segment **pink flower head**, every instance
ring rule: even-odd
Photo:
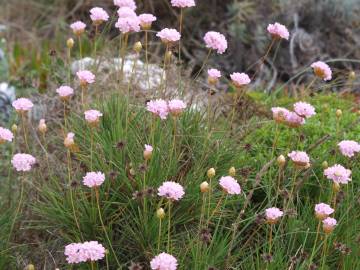
[[[81,248],[88,262],[89,261],[94,262],[103,259],[105,256],[105,249],[101,244],[96,241],[87,241],[83,243]]]
[[[334,229],[337,224],[337,223],[336,219],[329,217],[328,217],[322,221],[323,225],[323,229],[325,233],[331,233]]]
[[[169,110],[167,102],[161,99],[156,99],[158,100],[152,100],[147,103],[147,110],[155,115],[160,117],[162,120],[166,119],[169,112]]]
[[[219,79],[221,76],[221,72],[217,69],[211,68],[213,69],[209,69],[208,72],[208,76],[215,79]]]
[[[134,0],[114,0],[114,5],[118,6],[119,8],[126,7],[131,8],[129,9],[135,10],[136,8],[136,4]]]
[[[204,39],[207,48],[214,50],[216,50],[218,54],[223,54],[226,50],[228,46],[227,40],[226,40],[225,36],[220,33],[214,31],[210,31],[205,34]]]
[[[100,172],[88,172],[83,178],[83,184],[91,188],[95,187],[99,187],[105,180],[105,176],[104,173]]]
[[[333,181],[334,183],[341,184],[347,184],[350,180],[351,182],[351,170],[347,169],[342,166],[338,164],[335,165],[324,170],[324,174],[328,179]]]
[[[74,34],[79,36],[80,35],[85,31],[86,25],[86,24],[80,21],[77,21],[73,23],[70,26],[70,28],[73,30]]]
[[[128,7],[122,7],[118,9],[117,13],[119,17],[120,18],[133,17],[137,17],[137,16],[134,10]]]
[[[81,87],[82,86],[86,86],[95,82],[95,76],[91,71],[85,70],[81,70],[76,73],[76,74],[80,82]]]
[[[283,210],[282,212],[279,208],[273,207],[265,210],[265,214],[267,222],[271,224],[275,224],[283,215]]]
[[[6,141],[10,142],[12,141],[14,137],[13,133],[9,130],[5,128],[1,127],[0,128],[0,144],[5,143]]]
[[[274,38],[280,39],[284,39],[288,40],[289,38],[289,32],[287,28],[283,25],[279,23],[276,22],[276,23],[268,25],[267,30],[272,36]]]
[[[295,165],[301,168],[306,167],[310,164],[310,159],[306,152],[300,151],[293,151],[287,155],[293,161]]]
[[[106,21],[108,21],[109,17],[108,13],[102,8],[98,7],[95,7],[90,10],[90,17],[94,24],[97,25],[98,25]]]
[[[134,11],[130,8],[125,6],[126,7],[121,7],[118,11],[119,18],[115,26],[116,27],[123,33],[135,32],[139,32],[140,30],[140,24],[141,22],[139,18]]]
[[[356,153],[360,152],[360,144],[355,141],[347,140],[343,140],[345,141],[342,141],[338,144],[341,154],[347,157],[353,157],[355,154]]]
[[[285,122],[286,119],[288,114],[289,114],[289,110],[286,109],[281,107],[274,107],[271,109],[273,114],[273,118],[277,123],[281,123]]]
[[[323,203],[320,203],[315,205],[315,214],[318,219],[322,220],[326,218],[334,212],[334,209],[332,208],[327,204]]]
[[[157,20],[157,19],[154,15],[145,13],[140,15],[139,16],[140,24],[143,29],[150,29],[152,25],[153,22]]]
[[[237,180],[230,176],[225,176],[220,178],[219,183],[222,188],[227,194],[236,195],[240,194],[241,192],[241,188],[237,181]]]
[[[61,99],[65,101],[69,99],[74,93],[74,92],[73,88],[72,88],[68,86],[60,86],[56,91],[59,95]]]
[[[297,113],[290,111],[286,114],[285,124],[289,126],[290,127],[296,128],[304,124],[305,124],[305,119],[297,114]]]
[[[85,262],[87,261],[87,257],[82,247],[83,247],[83,244],[81,243],[72,243],[66,246],[65,245],[65,250],[64,254],[66,257],[66,261],[71,264],[76,264],[80,263]]]
[[[74,146],[75,144],[74,140],[75,134],[73,132],[69,132],[66,137],[65,136],[64,143],[65,147],[70,148]]]
[[[251,80],[247,74],[243,73],[241,73],[235,72],[230,75],[232,81],[235,86],[239,88],[245,86],[243,85],[248,85],[251,81]]]
[[[144,158],[146,161],[150,159],[151,159],[153,150],[153,147],[150,145],[145,144],[145,148],[143,154]]]
[[[156,36],[160,38],[165,44],[172,43],[174,43],[180,40],[181,36],[181,35],[176,29],[172,29],[166,28],[156,34]]]
[[[165,181],[158,189],[158,195],[162,197],[164,197],[170,200],[177,201],[181,199],[184,195],[185,193],[183,187],[179,184],[175,182],[171,181]]]
[[[16,111],[20,113],[30,111],[32,109],[33,105],[33,104],[29,99],[25,98],[19,98],[12,102],[12,106],[14,107]]]
[[[11,162],[16,171],[21,172],[26,172],[31,170],[32,166],[36,163],[36,159],[31,155],[27,154],[19,153],[17,154],[15,154],[12,159]]]
[[[186,105],[182,100],[176,99],[172,99],[174,100],[169,101],[168,106],[169,111],[172,115],[176,116],[180,115],[183,111],[185,108],[186,110]]]
[[[163,252],[155,257],[151,260],[150,265],[152,270],[176,270],[178,265],[177,260],[175,257],[169,254]]]
[[[47,131],[47,127],[45,119],[40,119],[38,127],[38,129],[41,133],[45,134]]]
[[[153,151],[153,147],[151,145],[145,144],[145,150],[143,151],[152,152]]]
[[[195,5],[195,1],[193,0],[171,0],[171,5],[174,7],[184,8],[189,7],[194,7]]]
[[[315,109],[313,106],[307,103],[303,102],[298,102],[293,105],[295,113],[296,113],[301,117],[305,118],[309,118],[316,114]]]
[[[332,71],[329,66],[325,63],[321,61],[318,61],[311,64],[312,69],[313,68],[315,75],[319,77],[325,81],[331,80],[332,78]]]
[[[97,125],[101,119],[99,118],[103,116],[103,114],[97,110],[88,110],[84,112],[85,118],[85,119],[89,124],[93,125]]]

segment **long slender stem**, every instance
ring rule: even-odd
[[[181,39],[179,40],[178,57],[178,89],[180,92],[181,86]],[[181,8],[180,11],[180,15],[179,30],[181,36],[182,34],[183,16],[183,8]]]
[[[322,257],[322,264],[321,269],[323,270],[325,265],[326,259],[327,250],[327,246],[328,234],[325,235],[325,236],[323,248]]]
[[[270,224],[270,228],[269,231],[270,229],[269,234],[269,254],[271,254],[272,246],[272,238],[273,224]]]
[[[123,79],[124,74],[123,73],[125,61],[125,56],[127,48],[128,43],[128,39],[129,35],[127,32],[124,37],[124,43],[122,44],[121,61],[121,70],[120,72],[121,78],[122,81]]]
[[[79,48],[80,60],[83,58],[82,53],[82,42],[80,34],[78,37]],[[84,67],[80,66],[80,70],[81,69]]]
[[[68,85],[70,85],[71,81],[71,48],[69,48],[67,49],[68,59]]]
[[[309,268],[312,263],[312,260],[315,254],[316,247],[318,239],[318,238],[320,231],[321,224],[321,220],[319,220],[318,223],[317,227],[316,236],[312,251],[309,262]]]
[[[100,207],[99,196],[99,191],[97,187],[95,190],[97,206],[99,217],[101,224],[103,230],[106,238],[110,247],[111,250],[118,265],[121,269],[121,265],[119,261],[111,243],[111,241],[109,237],[105,226],[103,221]]]
[[[209,218],[208,223],[210,223],[210,221],[215,214],[218,210],[218,209],[221,205],[222,202],[226,194],[225,192],[222,192],[222,194],[218,202],[218,203],[212,213],[210,217]]]
[[[169,50],[169,46],[167,43],[166,48],[164,56],[163,70],[160,84],[160,88],[162,89],[162,96],[164,99],[166,92],[165,94],[166,90],[166,84],[165,82],[167,78],[166,77],[166,65],[167,55]]]
[[[161,235],[162,233],[162,220],[163,219],[159,218],[159,224],[158,239],[158,244],[157,249],[159,253],[160,251]]]
[[[145,56],[146,66],[146,70],[148,86],[148,90],[150,90],[150,82],[149,67],[148,50],[148,30],[145,30]]]
[[[97,43],[98,29],[98,24],[95,24],[95,29],[94,44],[94,59],[96,60],[97,47]]]
[[[21,112],[22,124],[23,128],[23,132],[24,140],[27,150],[28,151],[30,152],[30,149],[28,144],[27,135],[26,119],[25,113],[23,112]]]
[[[90,263],[91,266],[91,270],[94,270],[96,268],[94,266],[94,262],[92,260]]]
[[[212,178],[209,178],[209,185],[208,198],[208,202],[207,217],[208,220],[207,225],[207,227],[210,221],[210,214],[211,204],[212,188]]]
[[[259,64],[257,69],[255,73],[253,75],[251,79],[252,81],[260,70],[261,70],[262,66],[264,63],[274,44],[276,40],[277,39],[273,38],[270,44],[267,49],[266,53],[265,54],[260,60],[260,64]]]
[[[90,168],[92,172],[93,169],[93,139],[94,141],[93,136],[93,129],[94,128],[90,127],[90,138],[91,142],[90,147]]]
[[[201,67],[195,76],[193,80],[195,82],[200,75],[203,70],[205,67],[211,55],[212,51],[213,50],[209,49],[208,53],[205,58]]]
[[[167,252],[171,253],[171,200],[168,200],[168,212],[169,216],[168,225],[168,235],[167,248]]]
[[[16,134],[15,132],[13,142],[11,144],[11,155],[8,167],[8,177],[7,182],[8,180],[8,207],[10,208],[12,201],[12,182],[12,177],[11,179],[12,173],[11,158],[14,154],[16,145]]]

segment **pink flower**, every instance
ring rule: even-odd
[[[207,48],[214,50],[216,50],[218,54],[223,54],[226,50],[228,46],[225,36],[220,33],[214,31],[210,31],[205,34],[204,39]]]
[[[315,205],[315,214],[318,219],[322,220],[326,218],[334,212],[334,209],[332,208],[327,204],[323,203],[320,203]]]
[[[136,4],[134,0],[114,0],[114,5],[118,6],[119,8],[126,7],[131,8],[133,10],[137,9],[136,8]]]
[[[33,104],[29,99],[25,98],[19,98],[12,102],[12,106],[14,107],[16,111],[20,113],[30,111],[32,109],[33,105]]]
[[[227,194],[236,195],[240,194],[241,192],[241,188],[237,181],[237,180],[230,176],[225,176],[220,178],[219,183],[222,188]]]
[[[65,250],[64,254],[66,257],[66,261],[71,264],[76,264],[87,261],[87,258],[83,251],[82,247],[82,243],[72,243],[66,246],[65,245]]]
[[[186,105],[182,100],[176,99],[172,99],[174,100],[169,101],[168,106],[168,108],[171,114],[175,116],[181,115],[180,114],[184,111],[182,110],[186,109]]]
[[[13,133],[9,130],[5,128],[1,127],[0,128],[0,144],[2,144],[6,142],[6,141],[11,142],[12,142],[12,141],[14,137]]]
[[[119,18],[115,26],[116,27],[123,33],[135,32],[139,32],[140,30],[140,24],[141,22],[139,18],[134,11],[130,8],[125,6],[126,7],[121,7],[118,11]]]
[[[338,164],[335,165],[324,170],[324,174],[328,179],[333,181],[334,183],[341,184],[347,184],[350,180],[351,182],[351,170],[347,169],[342,166]]]
[[[59,95],[61,99],[65,101],[69,99],[74,93],[74,92],[73,88],[72,88],[68,86],[60,86],[56,91]]]
[[[251,80],[247,74],[243,73],[241,73],[235,72],[236,73],[232,73],[230,76],[233,83],[236,87],[241,87],[250,83],[251,81]]]
[[[88,172],[83,178],[83,184],[91,188],[95,187],[99,187],[105,180],[105,176],[104,173],[100,172]]]
[[[151,158],[153,150],[153,147],[150,145],[145,144],[145,148],[143,154],[145,160],[149,160]]]
[[[73,31],[75,35],[80,35],[85,31],[86,25],[86,24],[80,21],[77,21],[73,23],[70,26],[70,27]]]
[[[195,1],[193,0],[171,0],[171,3],[173,7],[177,7],[182,8],[191,7],[195,6]]]
[[[295,165],[301,168],[303,167],[307,167],[310,163],[310,159],[306,152],[300,151],[293,151],[287,155],[293,161]]]
[[[288,40],[289,38],[289,32],[287,28],[283,25],[279,23],[276,22],[276,23],[268,25],[267,30],[274,38],[281,39],[281,38],[284,39]]]
[[[122,7],[118,9],[117,13],[119,17],[120,18],[133,17],[137,17],[137,16],[134,10],[128,7]]]
[[[312,69],[313,68],[315,75],[319,77],[325,81],[331,80],[332,78],[332,72],[329,66],[325,63],[321,61],[318,61],[311,64]]]
[[[181,37],[181,35],[176,29],[172,29],[166,28],[156,34],[157,37],[161,38],[162,41],[167,44],[168,43],[173,43],[179,41]]]
[[[38,127],[39,132],[43,133],[44,135],[47,131],[47,126],[45,120],[46,119],[40,119]]]
[[[93,125],[95,124],[97,125],[99,123],[100,119],[103,115],[102,113],[96,110],[88,110],[84,112],[85,118],[85,119],[88,123]]]
[[[145,13],[140,15],[139,16],[140,24],[143,29],[150,29],[153,22],[157,20],[157,19],[154,15]]]
[[[176,270],[178,265],[177,260],[175,257],[169,254],[163,252],[155,257],[151,260],[150,265],[152,270]]]
[[[86,86],[95,82],[95,76],[91,71],[85,70],[81,70],[76,73],[76,74],[80,82],[81,87],[82,86]]]
[[[286,116],[285,123],[287,125],[290,127],[296,128],[304,124],[305,124],[305,119],[294,112],[290,111],[284,116]]]
[[[90,10],[90,17],[94,24],[97,25],[101,24],[103,22],[108,21],[109,17],[108,13],[102,8],[98,7],[95,7]]]
[[[221,76],[221,72],[217,69],[211,68],[213,69],[209,69],[208,72],[208,76],[212,78],[219,79]]]
[[[155,115],[160,117],[162,120],[166,119],[169,112],[169,110],[167,102],[161,99],[156,99],[158,100],[152,100],[147,103],[147,110]]]
[[[81,248],[83,253],[84,253],[87,260],[88,261],[94,262],[103,259],[105,256],[105,248],[100,244],[96,241],[87,241],[83,243]]]
[[[353,157],[355,154],[356,153],[360,152],[360,144],[355,141],[347,140],[343,140],[345,141],[342,141],[338,144],[341,154],[347,157]]]
[[[66,137],[65,136],[64,143],[65,147],[70,148],[73,146],[74,146],[75,142],[74,141],[75,134],[73,132],[69,132]]]
[[[307,103],[303,102],[298,102],[293,105],[295,113],[296,113],[301,117],[305,118],[309,118],[316,114],[315,109],[313,106]]]
[[[26,172],[31,170],[32,166],[36,163],[36,159],[31,155],[27,154],[19,153],[17,154],[15,154],[12,159],[11,162],[16,171],[21,172]]]
[[[281,107],[274,107],[271,109],[273,114],[273,118],[277,123],[281,123],[285,122],[286,119],[288,114],[289,114],[289,110],[286,109]]]
[[[150,145],[145,144],[145,151],[150,152],[154,151],[153,150],[153,147]]]
[[[171,181],[165,181],[158,189],[158,195],[162,197],[164,197],[170,200],[177,201],[181,199],[184,195],[185,193],[183,187],[179,184],[175,182]]]
[[[336,219],[329,217],[328,217],[322,221],[323,225],[323,229],[326,234],[327,232],[327,234],[332,232],[337,224],[337,223]]]
[[[282,212],[279,208],[273,207],[265,210],[265,214],[267,222],[271,224],[275,224],[283,215],[283,210]]]

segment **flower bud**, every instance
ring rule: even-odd
[[[322,165],[323,169],[327,169],[328,167],[328,162],[327,161],[323,161]]]
[[[205,181],[201,183],[200,186],[200,191],[203,193],[205,193],[209,191],[209,186],[208,182]]]
[[[235,167],[231,167],[228,172],[230,176],[234,177],[236,175],[236,171]]]
[[[163,219],[165,216],[165,212],[163,208],[159,208],[156,212],[156,216],[160,219]]]
[[[132,176],[134,176],[136,173],[134,168],[131,168],[130,171],[129,171]]]
[[[69,38],[66,42],[66,44],[69,49],[73,48],[74,44],[74,40],[71,38]]]
[[[18,126],[15,124],[13,124],[11,128],[12,132],[15,133],[17,132]]]
[[[47,126],[45,122],[45,119],[40,119],[38,127],[38,129],[40,133],[45,134],[47,131]]]
[[[133,47],[133,49],[136,53],[140,53],[143,47],[142,48],[142,43],[139,41],[135,43]]]
[[[210,168],[207,172],[207,177],[211,179],[212,178],[214,177],[216,173],[214,168]]]
[[[356,73],[354,71],[350,71],[349,76],[349,80],[355,80],[356,78]]]
[[[28,270],[35,270],[35,266],[32,264],[28,264],[25,269]]]
[[[337,111],[336,109],[336,117],[340,118],[342,115],[342,110],[338,109]]]
[[[277,159],[277,162],[280,167],[283,167],[284,166],[286,162],[286,157],[285,159],[284,155],[280,155]]]

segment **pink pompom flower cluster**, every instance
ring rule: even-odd
[[[324,80],[325,81],[331,80],[332,78],[332,71],[330,67],[325,63],[321,61],[317,61],[317,62],[312,63],[311,66],[313,69],[316,76]]]
[[[66,101],[67,100],[74,94],[74,92],[73,88],[72,88],[68,86],[60,86],[60,87],[56,89],[56,91],[62,100]]]
[[[310,159],[306,152],[300,151],[293,151],[289,153],[288,156],[292,161],[298,168],[305,168],[310,166]]]
[[[105,255],[106,250],[105,249],[101,244],[96,241],[86,241],[88,242],[80,243],[72,243],[66,246],[65,245],[65,250],[64,254],[66,257],[67,262],[71,264],[76,264],[84,262],[94,262],[102,259],[106,256]]]
[[[88,187],[92,188],[101,186],[105,180],[105,176],[104,173],[100,172],[88,172],[83,178],[83,184]]]
[[[247,74],[243,73],[235,72],[230,75],[231,80],[235,87],[240,88],[246,85],[250,84],[251,80],[249,76]]]
[[[283,210],[282,212],[279,208],[273,207],[265,210],[265,215],[266,219],[269,224],[273,224],[277,223],[277,222],[283,215]]]
[[[73,132],[69,132],[69,134],[68,132],[64,140],[64,146],[67,148],[71,148],[75,145],[75,141],[74,140],[75,134]]]
[[[143,29],[147,30],[151,28],[153,21],[154,23],[157,19],[156,16],[155,16],[151,14],[146,13],[139,15],[140,25]]]
[[[208,75],[208,83],[211,85],[216,85],[219,80],[221,77],[221,73],[218,69],[212,68],[207,71]]]
[[[330,180],[337,184],[347,184],[350,180],[351,182],[351,170],[344,168],[342,165],[336,164],[335,165],[328,168],[324,170],[324,175]]]
[[[241,188],[237,180],[230,176],[225,176],[220,178],[219,183],[225,193],[232,195],[239,195],[241,192]]]
[[[163,252],[155,257],[150,261],[150,266],[152,270],[176,270],[178,265],[177,260],[175,257],[169,254]]]
[[[31,170],[33,165],[36,163],[36,160],[32,155],[23,153],[17,153],[19,154],[15,154],[12,159],[11,162],[16,171],[21,172],[26,172]]]
[[[1,127],[0,128],[0,144],[2,144],[6,142],[6,141],[8,142],[12,142],[12,141],[14,137],[13,133],[9,130],[5,128]]]
[[[194,7],[195,5],[195,1],[193,0],[171,0],[171,5],[174,7],[183,8],[190,7]]]
[[[293,105],[293,106],[295,113],[301,117],[306,118],[310,118],[315,115],[316,115],[315,108],[311,105],[307,103],[303,102],[298,102]]]
[[[336,225],[337,225],[337,220],[333,218],[329,217],[328,217],[322,221],[323,225],[323,229],[325,233],[329,234],[330,233],[334,230]]]
[[[347,157],[353,157],[356,153],[360,152],[360,145],[358,142],[350,140],[343,140],[338,144],[341,154]]]
[[[176,99],[171,100],[167,102],[167,101],[160,99],[156,99],[158,100],[152,100],[147,103],[147,110],[155,115],[160,117],[161,119],[165,120],[170,112],[173,116],[177,116],[183,112],[186,108],[186,105],[182,100]]]
[[[180,40],[181,36],[181,34],[175,29],[164,28],[159,32],[155,35],[158,37],[166,44],[171,44],[176,42]]]
[[[333,213],[334,213],[334,209],[332,208],[327,204],[323,203],[320,203],[315,205],[315,214],[318,219],[322,220],[326,218]]]
[[[73,23],[70,26],[70,27],[73,31],[74,34],[78,36],[79,36],[85,31],[86,25],[86,24],[80,21],[77,21]]]
[[[288,40],[290,35],[288,30],[285,26],[277,22],[273,24],[269,24],[267,28],[267,31],[271,34],[273,38],[280,39],[284,39]]]
[[[139,32],[140,30],[140,24],[141,22],[139,18],[134,11],[134,10],[126,6],[119,8],[118,12],[119,17],[117,23],[116,21],[115,27],[119,29],[120,32],[124,33],[135,32]]]
[[[118,6],[119,8],[126,7],[131,8],[129,9],[135,10],[136,8],[136,4],[134,0],[114,0],[114,5]]]
[[[109,17],[108,13],[102,8],[98,7],[95,7],[90,10],[90,17],[94,24],[95,25],[99,25],[104,22],[107,21],[108,21]]]
[[[205,34],[204,39],[205,43],[207,48],[217,51],[218,54],[223,54],[226,50],[228,46],[227,40],[226,39],[224,35],[218,32],[212,31],[210,31]]]
[[[184,189],[181,185],[175,182],[171,181],[165,181],[158,189],[158,195],[165,198],[169,200],[176,201],[180,200],[184,195],[185,194]]]
[[[316,115],[315,108],[311,105],[307,103],[303,102],[298,102],[293,105],[294,111],[291,111],[285,108],[279,107],[274,107],[271,109],[273,114],[273,119],[278,123],[282,123],[290,127],[294,127],[295,128],[305,124],[305,120],[306,118],[310,118],[315,115]]]
[[[103,115],[100,111],[96,110],[88,110],[84,112],[85,119],[89,124],[93,125],[97,125],[99,123],[100,119]]]
[[[30,111],[34,105],[33,104],[29,99],[25,98],[19,98],[12,102],[12,106],[14,107],[17,112],[22,113]]]
[[[80,85],[84,87],[85,87],[89,84],[91,84],[95,82],[95,76],[91,71],[85,70],[81,70],[76,73],[76,74],[80,82]]]

